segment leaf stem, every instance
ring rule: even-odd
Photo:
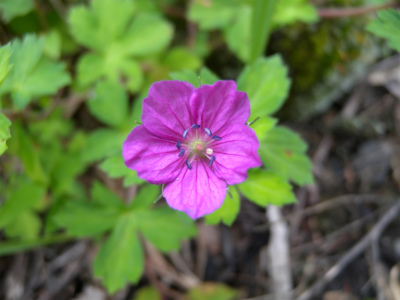
[[[361,15],[370,13],[375,12],[379,10],[385,9],[396,6],[396,4],[392,3],[387,3],[385,4],[359,7],[345,8],[319,8],[318,11],[318,15],[322,18],[326,19],[335,18],[348,17]]]

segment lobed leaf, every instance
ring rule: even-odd
[[[369,25],[367,26],[367,30],[371,32],[380,37],[385,38],[388,42],[390,47],[396,50],[396,51],[400,51],[400,13],[392,8],[387,10],[379,11],[377,19],[371,21]]]
[[[217,224],[221,222],[228,226],[231,226],[235,220],[240,210],[240,197],[238,192],[236,188],[231,187],[228,192],[221,207],[217,209],[217,210],[210,214],[205,216],[205,220],[208,225]]]
[[[279,176],[269,171],[258,169],[260,170],[253,170],[249,172],[249,175],[247,180],[238,186],[240,191],[251,201],[265,208],[266,204],[281,205],[296,202],[296,199],[292,191],[292,188],[290,184]]]
[[[265,136],[260,139],[259,155],[265,166],[271,171],[277,174],[286,180],[291,180],[297,184],[302,185],[313,182],[312,169],[312,165],[310,160],[305,153],[307,149],[307,145],[295,132],[283,127],[276,127],[267,132]]]

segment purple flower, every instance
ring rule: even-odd
[[[259,143],[253,130],[245,125],[250,113],[250,104],[246,94],[236,90],[236,83],[232,81],[219,81],[212,85],[203,85],[196,89],[190,83],[178,81],[161,81],[153,84],[150,88],[148,96],[143,102],[142,125],[135,127],[128,136],[123,146],[123,155],[126,165],[130,168],[137,171],[139,177],[144,179],[153,184],[166,184],[162,194],[172,208],[183,211],[194,219],[210,213],[221,206],[226,194],[227,185],[237,184],[244,181],[247,176],[247,169],[262,165],[257,152]]]

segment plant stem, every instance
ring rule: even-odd
[[[375,12],[379,10],[385,9],[397,6],[393,3],[388,3],[384,4],[371,6],[358,7],[350,8],[319,8],[318,10],[318,14],[320,17],[325,19],[334,18],[348,17],[361,15],[370,13]]]

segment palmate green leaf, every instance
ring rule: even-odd
[[[12,52],[11,48],[11,44],[8,44],[0,48],[0,86],[3,81],[11,69],[12,67],[13,66],[9,64],[9,62]]]
[[[205,216],[205,220],[208,225],[217,224],[221,222],[227,225],[227,226],[231,226],[235,220],[237,215],[240,210],[240,197],[238,192],[236,188],[231,187],[228,192],[221,207],[217,209],[217,210],[210,214]]]
[[[315,7],[309,3],[311,1],[305,0],[281,0],[277,2],[272,21],[274,27],[280,27],[285,25],[289,25],[299,21],[306,23],[312,23],[318,21],[319,18]]]
[[[143,271],[144,263],[143,251],[137,232],[137,221],[134,213],[124,213],[118,220],[110,236],[107,240],[101,247],[97,256],[94,262],[94,272],[96,276],[102,278],[104,284],[109,292],[113,293],[124,286],[129,281],[135,283],[139,280]]]
[[[265,208],[266,204],[281,205],[296,202],[296,199],[292,191],[292,188],[290,184],[279,176],[269,171],[258,169],[260,170],[253,170],[249,171],[249,175],[246,181],[242,183],[238,186],[240,191],[247,198],[253,202]]]
[[[237,299],[238,291],[227,286],[221,283],[206,282],[197,286],[189,291],[187,295],[188,300],[230,300]]]
[[[206,30],[219,29],[227,26],[231,24],[231,23],[238,13],[237,6],[240,2],[236,0],[216,0],[210,1],[200,0],[196,0],[191,2],[189,9],[188,16],[189,20],[198,24],[201,30]]]
[[[200,84],[206,84],[210,85],[214,83],[219,80],[218,76],[216,75],[206,67],[203,67],[198,74],[194,71],[190,70],[185,70],[178,72],[172,72],[170,73],[170,77],[175,80],[185,81],[191,83],[194,87],[198,88]]]
[[[33,137],[22,126],[20,122],[14,122],[11,127],[11,134],[13,137],[9,143],[9,152],[18,156],[22,160],[26,174],[34,181],[43,184],[48,184],[48,175],[45,171],[40,158],[40,150],[38,146],[34,141]]]
[[[154,202],[160,194],[161,193],[160,188],[159,186],[150,184],[146,184],[145,186],[140,189],[134,200],[129,207],[134,210],[139,209],[146,208],[144,209],[149,209],[150,206],[154,204]]]
[[[182,212],[176,211],[168,207],[164,206],[162,207],[158,207],[152,210],[139,210],[135,211],[135,215],[138,220],[138,227],[145,237],[148,240],[157,248],[162,251],[170,251],[179,249],[181,240],[196,235],[196,228],[192,220],[187,215]]]
[[[56,223],[66,229],[69,234],[79,237],[88,236],[96,236],[108,230],[112,229],[118,220],[124,208],[121,200],[107,189],[99,183],[95,182],[92,189],[92,202],[84,201],[70,201],[66,202],[62,209],[60,209],[53,218]]]
[[[275,55],[268,58],[259,58],[252,64],[247,66],[240,75],[237,82],[238,90],[246,92],[249,98],[251,106],[251,111],[250,120],[252,120],[259,116],[263,116],[270,115],[277,111],[283,104],[288,94],[290,86],[290,80],[287,75],[288,71],[281,58],[279,55]]]
[[[128,97],[125,91],[122,86],[117,83],[109,82],[100,82],[95,89],[95,93],[88,102],[88,107],[91,113],[97,118],[106,124],[112,127],[122,127],[127,120],[128,116]]]
[[[65,71],[65,63],[56,63],[43,56],[45,38],[39,38],[31,34],[25,36],[22,41],[18,40],[14,40],[11,44],[11,48],[13,52],[10,59],[10,63],[13,64],[13,67],[5,79],[0,87],[0,95],[6,94],[10,93],[15,106],[19,109],[23,109],[33,99],[42,96],[53,94],[60,88],[70,82],[70,77]]]
[[[397,51],[400,51],[400,13],[392,8],[388,10],[380,11],[379,10],[377,19],[371,21],[371,23],[367,26],[367,30],[371,32],[380,37],[385,38],[388,42],[390,47],[391,47]]]
[[[266,133],[266,135],[260,141],[259,155],[265,166],[271,171],[277,174],[286,180],[290,180],[297,184],[302,185],[313,182],[312,169],[312,165],[310,159],[306,156],[307,145],[295,132],[283,127],[276,127]]]
[[[120,131],[109,129],[98,129],[90,134],[86,142],[86,144],[83,150],[82,157],[83,161],[88,163],[100,160],[109,156],[111,156],[121,152],[123,141],[126,139],[127,133]]]
[[[1,0],[0,3],[0,15],[1,13],[3,19],[8,22],[14,18],[20,16],[22,16],[34,9],[34,1],[32,0]]]
[[[143,73],[137,60],[144,56],[153,55],[166,48],[172,38],[172,26],[157,14],[136,13],[133,2],[124,0],[93,0],[90,7],[79,5],[72,8],[69,17],[69,23],[72,34],[77,42],[91,49],[95,53],[89,53],[81,57],[78,63],[78,82],[83,88],[103,77],[115,82],[119,82],[121,76],[126,79],[128,88],[135,93],[141,87],[143,80]]]
[[[7,149],[7,143],[6,145],[7,140],[11,137],[10,131],[9,129],[11,125],[11,123],[8,119],[4,114],[0,113],[0,155],[2,155]]]
[[[44,187],[35,183],[28,181],[21,177],[19,181],[14,188],[13,188],[8,192],[7,199],[0,207],[0,228],[7,226],[14,220],[20,216],[24,212],[30,211],[33,209],[37,210],[43,207],[45,194],[46,191]]]
[[[17,217],[10,222],[5,229],[5,232],[8,238],[20,238],[24,240],[33,240],[38,237],[41,229],[41,221],[38,215],[37,215],[32,211],[25,211],[20,213]]]
[[[107,173],[110,178],[117,178],[124,177],[124,186],[126,187],[131,185],[143,183],[145,180],[138,178],[136,171],[128,168],[125,164],[123,158],[121,154],[116,154],[118,155],[111,156],[105,159],[103,163],[99,166],[103,171]]]
[[[187,48],[181,47],[176,47],[171,49],[161,63],[169,69],[173,71],[186,69],[191,70],[196,70],[200,67],[202,63],[200,59],[194,54],[190,52]]]
[[[274,128],[278,121],[277,119],[269,117],[260,117],[259,119],[251,120],[250,122],[256,121],[254,122],[255,123],[250,125],[251,127],[255,132],[259,140],[263,139],[268,131],[269,131]]]

